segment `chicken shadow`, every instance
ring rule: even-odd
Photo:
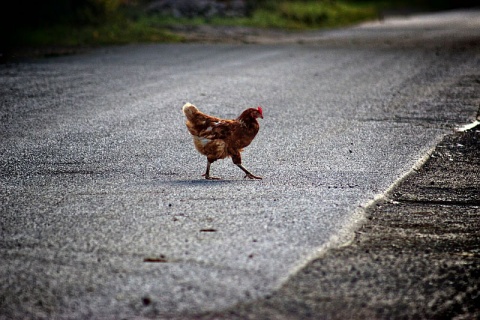
[[[246,181],[246,179],[239,180],[237,179],[228,180],[228,179],[213,180],[201,179],[190,179],[188,180],[180,180],[170,181],[169,184],[176,185],[181,185],[190,186],[195,185],[199,186],[203,185],[207,186],[222,184],[231,184]]]

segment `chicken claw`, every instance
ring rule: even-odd
[[[246,178],[253,179],[261,179],[263,178],[254,175],[247,170],[242,164],[238,163],[236,165],[245,172],[246,176],[245,174],[244,179]]]
[[[222,178],[211,176],[210,175],[210,170],[211,162],[209,161],[208,160],[207,165],[206,172],[203,174],[201,175],[205,177],[205,179],[210,180],[219,180]]]
[[[204,174],[201,175],[205,177],[205,179],[210,180],[222,180],[220,179],[222,178],[218,177],[211,176]]]
[[[260,179],[261,181],[262,177],[256,176],[250,173],[248,175],[247,173],[244,177],[245,180],[247,178],[252,179]]]

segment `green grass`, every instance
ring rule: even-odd
[[[412,0],[323,0],[285,0],[281,1],[263,0],[257,2],[250,16],[233,18],[222,18],[218,17],[209,19],[199,18],[189,19],[185,18],[179,19],[173,17],[158,15],[149,15],[141,10],[140,6],[130,5],[117,8],[115,12],[109,13],[108,19],[98,20],[104,22],[81,26],[67,25],[48,26],[32,28],[16,28],[15,32],[9,32],[7,38],[8,44],[12,46],[67,46],[71,47],[150,42],[180,42],[183,38],[169,31],[169,27],[179,25],[212,25],[243,26],[265,28],[274,28],[294,30],[305,30],[341,27],[377,18],[381,9],[409,5],[416,2]],[[416,3],[423,3],[428,0],[420,0]]]
[[[364,5],[342,2],[330,2],[317,1],[313,2],[283,2],[278,6],[277,13],[284,22],[287,28],[296,28],[300,29],[313,28],[317,28],[336,27],[350,25],[359,22],[374,19],[378,16],[376,8],[372,5]]]
[[[216,17],[210,19],[198,18],[191,19],[183,18],[175,18],[161,15],[146,17],[144,19],[160,27],[165,27],[177,25],[188,25],[192,26],[206,24],[214,25],[243,26],[265,28],[272,28],[298,30],[316,29],[346,26],[363,21],[375,19],[378,15],[377,7],[371,3],[370,4],[335,1],[330,2],[324,1],[288,1],[278,2],[270,2],[268,5],[260,6],[248,17],[226,18]]]

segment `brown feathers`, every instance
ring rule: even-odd
[[[194,145],[199,152],[207,157],[208,163],[205,175],[206,179],[214,179],[209,174],[210,164],[219,159],[223,159],[227,157],[232,157],[233,162],[245,172],[247,177],[254,179],[261,179],[253,175],[241,165],[241,157],[240,152],[252,142],[259,130],[259,125],[256,119],[263,118],[263,111],[260,107],[247,109],[236,119],[230,120],[222,119],[204,114],[197,109],[194,105],[188,103],[183,106],[183,111],[187,119],[186,125],[194,140]]]

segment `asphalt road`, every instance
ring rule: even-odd
[[[328,248],[348,243],[364,216],[364,208],[385,193],[397,180],[411,170],[455,126],[472,121],[478,108],[478,97],[474,89],[479,69],[478,28],[471,28],[470,20],[462,17],[439,29],[457,29],[444,43],[432,35],[429,43],[424,34],[400,23],[393,33],[357,44],[347,39],[362,39],[357,28],[342,32],[341,41],[332,41],[335,31],[298,44],[262,45],[214,44],[137,45],[102,49],[80,55],[18,62],[0,66],[1,117],[0,316],[4,318],[90,318],[176,315],[224,308],[268,295],[289,277]],[[264,180],[244,181],[242,172],[227,159],[212,165],[213,174],[223,177],[222,181],[206,181],[201,178],[207,161],[195,151],[180,108],[187,101],[216,116],[234,118],[246,107],[261,105],[265,113],[260,132],[243,154],[244,165]],[[390,26],[377,25],[378,30],[392,30]],[[479,22],[479,13],[470,17]],[[425,31],[434,35],[431,25]]]

